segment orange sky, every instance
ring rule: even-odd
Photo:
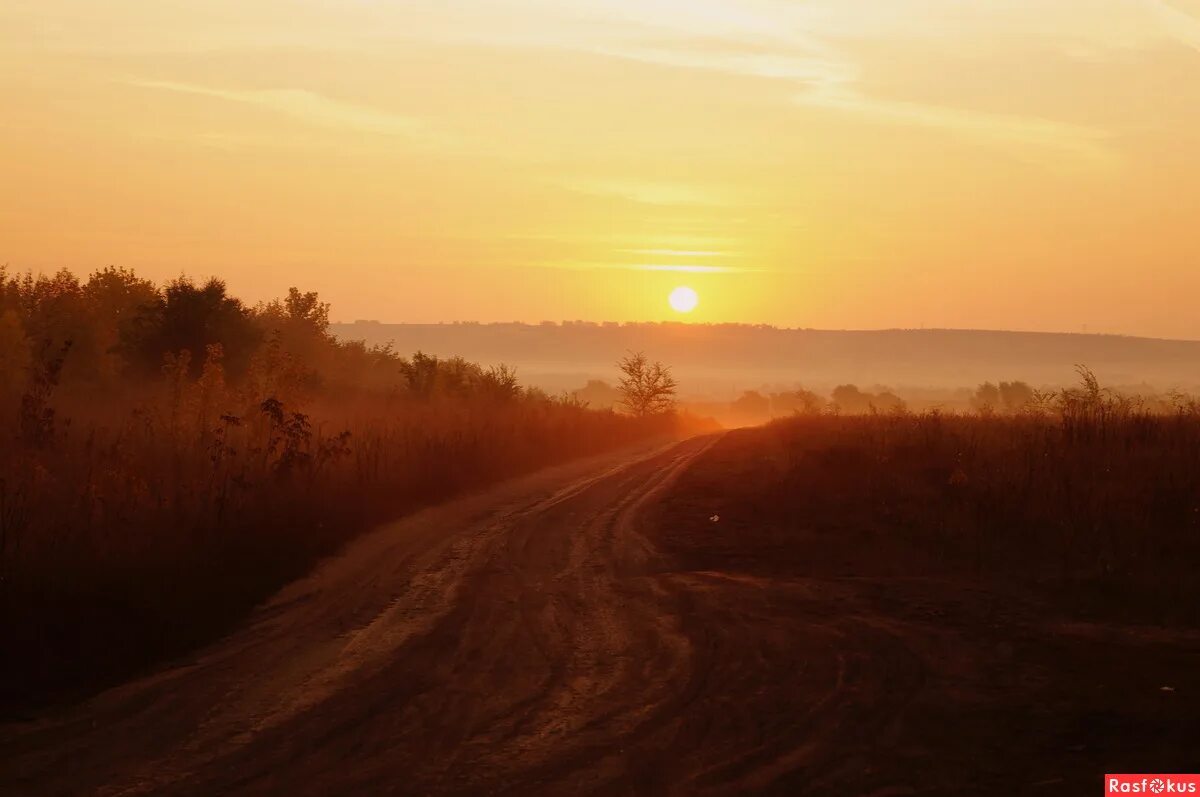
[[[658,319],[671,316],[666,297],[675,285],[692,285],[702,300],[692,318],[843,328],[939,326],[1101,331],[1200,338],[1200,0],[489,0],[206,0],[0,0],[0,261],[19,271],[127,265],[157,279],[218,274],[250,301],[281,294],[290,285],[321,291],[339,319],[426,320]]]

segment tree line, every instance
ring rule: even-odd
[[[66,269],[51,275],[13,274],[0,266],[0,405],[11,411],[23,396],[53,387],[96,400],[135,393],[146,383],[161,383],[173,376],[197,380],[207,366],[219,365],[223,379],[235,385],[258,381],[267,393],[286,392],[293,398],[392,392],[418,400],[444,396],[502,401],[523,397],[550,400],[535,388],[521,388],[514,370],[505,366],[484,367],[457,357],[441,358],[420,352],[405,358],[391,346],[339,340],[330,333],[330,307],[315,293],[292,288],[281,299],[250,305],[230,294],[224,281],[216,278],[200,281],[183,276],[158,286],[125,268],[108,267],[80,279]]]

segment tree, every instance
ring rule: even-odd
[[[1001,401],[1009,413],[1017,413],[1035,401],[1035,392],[1027,383],[1020,381],[1001,382],[998,389]]]
[[[902,413],[907,410],[907,403],[893,392],[885,389],[873,396],[870,403],[870,407],[873,412]]]
[[[985,382],[977,388],[971,400],[971,407],[982,414],[989,414],[995,411],[999,407],[1002,395],[1000,389],[993,383],[989,382]]]
[[[175,355],[185,351],[190,355],[190,376],[199,377],[209,345],[221,344],[228,370],[236,374],[242,373],[262,339],[262,333],[241,301],[228,295],[224,282],[214,278],[201,285],[182,277],[166,285],[156,301],[145,307],[121,331],[121,349],[128,362],[146,373],[157,373],[167,355]]]
[[[504,364],[489,367],[487,370],[480,370],[475,381],[475,392],[484,399],[496,403],[503,403],[515,400],[521,395],[521,389],[515,369]]]
[[[831,396],[832,402],[840,413],[859,414],[869,412],[873,396],[860,390],[855,384],[839,385],[833,390]]]
[[[339,355],[339,343],[329,332],[329,304],[321,301],[317,292],[303,292],[292,286],[285,298],[258,305],[251,314],[253,320],[270,346],[277,348],[280,355],[290,362],[299,383],[307,389],[314,389],[325,383],[326,378],[334,375],[344,361]]]
[[[837,386],[832,393],[832,401],[839,412],[850,414],[863,414],[879,412],[902,412],[906,410],[907,406],[905,401],[886,388],[881,390],[878,394],[863,391],[853,384]]]
[[[820,413],[825,405],[824,400],[814,392],[801,388],[795,390],[772,394],[770,398],[772,415],[777,417],[795,414],[804,414],[808,415]]]
[[[571,395],[576,401],[594,409],[609,409],[621,402],[622,396],[621,392],[602,380],[590,379],[583,388],[572,391]]]
[[[628,412],[638,417],[645,417],[670,413],[676,405],[677,384],[668,367],[659,362],[650,363],[643,352],[627,354],[617,365],[622,375],[617,386],[621,394],[621,404]]]
[[[754,420],[761,420],[769,417],[771,406],[770,400],[757,391],[749,390],[743,392],[742,396],[732,402],[731,407],[732,411],[743,419]]]
[[[424,400],[431,398],[439,381],[440,362],[438,357],[425,354],[418,350],[410,360],[402,359],[398,365],[406,387],[409,394],[417,398]]]
[[[1034,401],[1035,391],[1027,384],[1021,381],[1007,382],[1001,381],[998,386],[988,381],[977,388],[971,399],[971,407],[982,414],[988,414],[1002,410],[1008,413],[1017,413]]]
[[[82,287],[82,294],[88,315],[92,334],[79,340],[72,352],[72,360],[86,360],[89,369],[99,378],[111,381],[119,374],[121,362],[116,355],[120,344],[120,331],[144,308],[153,305],[159,298],[158,290],[152,282],[138,277],[129,269],[109,266],[93,273]]]
[[[292,286],[283,300],[275,300],[257,307],[254,314],[261,325],[268,330],[282,332],[286,337],[316,340],[325,340],[329,338],[329,319],[330,307],[329,303],[321,302],[317,292],[303,292]]]
[[[9,403],[19,394],[26,377],[26,371],[30,363],[31,355],[27,339],[19,317],[15,311],[0,309],[0,411],[7,412]]]

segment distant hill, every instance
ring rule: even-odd
[[[422,351],[443,356],[460,355],[473,361],[515,364],[525,381],[555,390],[579,387],[586,378],[614,378],[614,363],[625,351],[640,350],[673,366],[684,390],[696,394],[724,395],[750,386],[803,384],[817,389],[842,383],[943,388],[970,387],[983,381],[1021,379],[1040,387],[1074,382],[1076,363],[1089,365],[1107,385],[1149,384],[1159,389],[1200,385],[1200,342],[1103,335],[961,330],[833,331],[746,325],[634,324],[567,322],[560,324],[391,324],[363,321],[332,326],[336,336],[375,344],[392,343],[400,352]]]

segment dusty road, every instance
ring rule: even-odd
[[[523,793],[621,787],[635,770],[636,740],[679,720],[678,707],[695,692],[694,649],[672,608],[677,600],[656,575],[652,552],[638,530],[639,510],[713,441],[709,437],[623,457],[594,460],[553,470],[448,506],[420,513],[362,539],[309,577],[283,590],[239,631],[189,662],[104,694],[65,714],[0,728],[0,791],[6,794],[312,794]]]
[[[733,500],[724,486],[754,483],[766,461],[754,438],[734,433],[566,465],[406,519],[367,536],[259,609],[239,631],[190,660],[61,713],[0,727],[0,795],[698,794],[929,795],[1098,793],[1103,771],[1187,771],[1200,733],[1200,635],[1065,623],[1044,606],[976,584],[917,575],[901,549],[859,545],[846,533],[841,554],[817,537],[780,529],[757,500]]]

